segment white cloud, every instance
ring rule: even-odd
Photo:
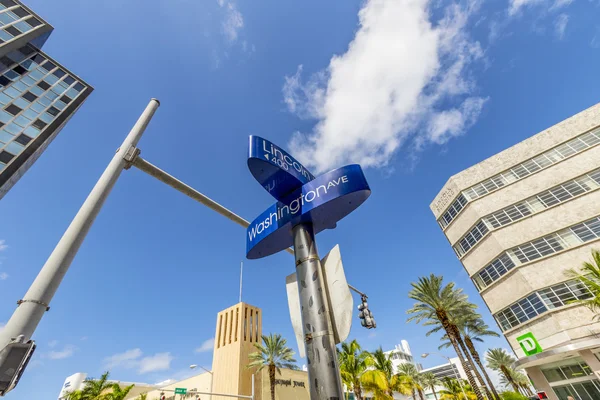
[[[509,9],[508,11],[511,16],[519,13],[523,8],[543,4],[546,6],[549,6],[549,10],[552,11],[569,6],[574,0],[556,0],[552,1],[548,0],[510,0]],[[551,5],[547,4],[551,2]]]
[[[237,8],[236,4],[234,2],[225,0],[217,0],[220,7],[225,9],[225,19],[222,24],[223,33],[229,42],[234,42],[238,39],[239,31],[243,28],[244,24],[243,16],[242,15]]]
[[[196,348],[195,351],[197,353],[208,352],[213,351],[214,347],[215,337],[208,339],[203,342],[200,347]]]
[[[9,275],[7,273],[3,272],[1,272],[0,275],[0,280],[4,280],[8,279]]]
[[[104,368],[109,370],[118,367],[128,369],[137,369],[138,374],[142,374],[150,372],[165,370],[170,369],[170,364],[173,359],[170,353],[158,353],[152,356],[147,356],[142,358],[143,352],[138,347],[124,352],[113,355],[104,359]]]
[[[58,340],[53,340],[48,343],[48,346],[52,348],[57,347],[55,346],[59,343]]]
[[[469,67],[476,60],[483,58],[483,52],[479,43],[471,39],[467,32],[468,18],[478,9],[479,1],[472,0],[463,5],[453,4],[443,9],[441,20],[431,20],[429,0],[367,0],[359,13],[359,27],[345,54],[332,56],[327,69],[312,75],[307,82],[302,82],[302,66],[298,67],[296,74],[285,79],[283,95],[289,110],[304,118],[313,118],[318,121],[310,134],[295,133],[290,143],[291,152],[319,172],[351,162],[359,163],[364,167],[384,167],[402,145],[414,138],[413,145],[418,149],[429,143],[444,143],[452,137],[461,135],[476,121],[485,99],[475,96],[476,86],[469,73]],[[447,104],[462,104],[448,107]]]
[[[0,251],[6,250],[8,247],[9,246],[4,243],[7,241],[3,240],[0,240]]]
[[[71,357],[77,349],[75,346],[71,345],[67,345],[62,349],[64,350],[56,351],[52,351],[47,354],[47,358],[54,360],[65,359]]]
[[[569,16],[566,14],[562,13],[556,18],[554,26],[555,28],[555,33],[558,39],[563,39],[564,37],[567,26],[569,20]]]
[[[169,352],[163,353],[158,353],[152,356],[142,358],[139,362],[138,374],[142,374],[151,372],[167,370],[170,368],[170,364],[173,358]]]

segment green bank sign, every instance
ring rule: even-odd
[[[540,345],[534,336],[531,332],[530,332],[516,338],[517,341],[523,350],[526,356],[529,356],[540,353],[543,351]]]

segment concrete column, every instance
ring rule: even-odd
[[[533,382],[535,390],[540,391],[544,391],[547,395],[550,400],[559,400],[549,383],[546,379],[539,367],[530,367],[524,369]]]
[[[591,368],[594,373],[596,378],[600,380],[600,362],[596,357],[591,350],[587,349],[589,350],[583,350],[579,352],[579,354],[590,368]]]

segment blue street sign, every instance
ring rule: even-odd
[[[315,235],[325,229],[335,228],[337,222],[361,205],[369,196],[371,192],[360,165],[349,165],[324,174],[312,180],[270,207],[251,223],[247,229],[247,259],[254,259],[261,258],[276,253],[293,245],[292,228],[300,222],[312,222]]]
[[[255,179],[277,200],[281,200],[298,188],[314,179],[313,174],[308,171],[303,165],[279,147],[269,141],[257,136],[249,136],[249,157],[247,162],[250,170]]]

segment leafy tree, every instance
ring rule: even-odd
[[[287,341],[278,334],[271,334],[268,336],[262,335],[262,344],[256,342],[254,345],[257,351],[249,355],[250,363],[246,368],[257,368],[257,371],[261,371],[264,367],[268,368],[271,396],[271,400],[275,400],[275,376],[276,372],[281,374],[280,368],[287,368],[294,369],[296,360],[293,357],[294,353],[292,349],[287,346]]]
[[[469,367],[466,363],[461,348],[463,348],[466,356],[468,354],[457,327],[452,322],[452,315],[460,315],[468,311],[473,309],[473,305],[467,301],[467,296],[463,293],[461,289],[456,289],[453,282],[443,286],[443,277],[432,274],[428,277],[422,277],[416,282],[411,283],[412,287],[408,297],[416,301],[412,308],[407,311],[408,314],[413,314],[407,321],[415,321],[416,323],[425,322],[425,324],[432,325],[439,323],[444,330],[462,364],[464,370],[467,375],[468,380],[476,396],[477,400],[483,400],[483,397],[478,387]]]
[[[473,400],[477,398],[471,386],[466,381],[448,378],[444,378],[442,382],[444,389],[440,391],[441,396],[441,400]]]
[[[147,393],[141,393],[136,400],[147,400],[147,395],[148,397]]]
[[[433,393],[435,399],[438,400],[438,397],[436,391],[436,387],[441,385],[441,380],[437,378],[434,374],[430,372],[426,372],[426,373],[421,374],[421,383],[425,389],[431,389]]]
[[[341,350],[338,349],[338,356],[340,367],[341,376],[343,382],[349,390],[353,391],[356,400],[362,400],[362,389],[360,379],[369,366],[369,353],[362,350],[360,345],[356,340],[352,340],[350,343],[344,342],[341,345]]]
[[[372,368],[364,372],[361,378],[361,383],[365,391],[373,392],[375,400],[382,400],[393,399],[393,395],[394,387],[396,383],[393,374],[393,365],[391,359],[391,354],[386,356],[381,347],[374,352],[370,352],[367,359],[368,365]]]
[[[516,393],[511,391],[506,391],[501,394],[501,396],[502,400],[527,400],[529,399],[520,393]]]
[[[424,395],[423,390],[424,386],[423,382],[423,378],[414,365],[410,363],[403,363],[398,366],[398,372],[397,376],[400,383],[404,385],[412,394],[413,399],[416,399],[416,393],[418,393],[420,400],[424,400]]]
[[[500,397],[495,388],[481,360],[479,353],[475,347],[473,341],[483,342],[482,337],[486,336],[499,337],[499,334],[491,330],[488,325],[484,322],[480,315],[471,310],[467,310],[466,314],[461,315],[456,317],[456,324],[471,357],[470,361],[474,362],[479,368],[487,383],[487,387],[479,375],[478,378],[482,386],[486,387],[490,399],[492,394],[496,400],[500,400]],[[439,349],[450,347],[451,343],[448,339],[447,334],[441,339],[446,341],[440,345]]]
[[[512,364],[517,360],[501,348],[496,348],[487,350],[486,356],[487,366],[491,369],[500,372],[503,376],[506,382],[510,384],[513,388],[514,392],[519,393],[519,387],[513,377]]]
[[[102,400],[124,400],[127,396],[134,386],[135,385],[131,385],[124,388],[121,388],[119,384],[115,383],[112,386],[112,391],[108,393],[107,393],[103,396]]]
[[[591,298],[580,300],[573,300],[573,303],[578,303],[586,307],[596,314],[594,319],[600,319],[600,252],[597,250],[592,250],[592,262],[583,262],[580,272],[574,269],[567,271],[567,275],[580,280],[585,284],[592,294]]]

